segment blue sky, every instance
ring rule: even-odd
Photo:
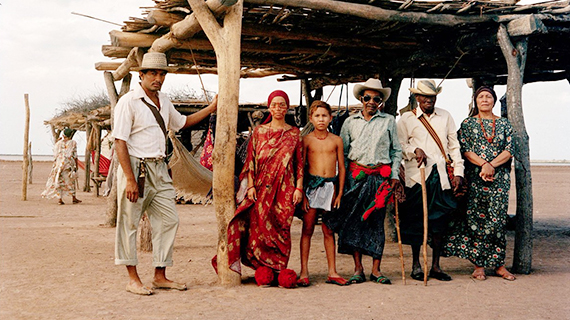
[[[76,12],[119,23],[131,16],[142,17],[141,7],[152,7],[155,3],[149,0],[87,0],[77,1],[55,0],[2,0],[0,8],[0,64],[0,136],[0,154],[22,154],[25,122],[24,94],[29,93],[31,111],[30,138],[33,155],[51,154],[53,145],[49,128],[43,125],[43,121],[52,118],[63,102],[72,98],[102,91],[105,87],[102,72],[94,70],[95,62],[111,61],[102,55],[100,46],[111,43],[108,32],[119,27],[106,23],[71,14]],[[531,160],[570,160],[570,137],[567,122],[570,117],[570,84],[566,81],[525,85],[523,89],[523,106],[527,130],[530,137]],[[282,89],[289,93],[292,102],[299,103],[299,82],[277,82],[275,77],[242,80],[240,87],[240,98],[242,102],[263,102],[273,89]],[[443,91],[438,98],[437,106],[451,111],[457,124],[466,116],[471,93],[464,79],[444,81]],[[200,91],[200,83],[197,76],[181,75],[168,75],[163,90],[167,92],[172,88],[177,89],[187,87]],[[398,98],[400,108],[407,104],[409,79],[405,79]],[[203,79],[207,90],[217,92],[217,76],[205,75]],[[334,104],[338,103],[340,90],[336,88],[327,102]],[[84,150],[85,137],[77,136],[80,153]],[[505,91],[505,86],[499,86],[495,89],[500,97]],[[328,97],[333,87],[326,87],[324,97]],[[350,95],[349,103],[353,104],[358,102]],[[495,108],[495,114],[500,113],[498,104]]]

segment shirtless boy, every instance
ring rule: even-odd
[[[310,286],[308,267],[308,261],[311,241],[317,218],[317,210],[323,213],[339,207],[344,188],[345,172],[343,142],[339,136],[330,133],[327,129],[332,119],[332,112],[330,107],[327,103],[317,100],[310,105],[309,118],[315,129],[303,139],[303,149],[306,162],[305,184],[306,194],[303,204],[303,208],[306,212],[303,218],[303,226],[300,246],[301,254],[301,272],[297,284],[303,287]],[[322,229],[324,236],[324,243],[328,266],[328,277],[326,283],[341,285],[348,285],[347,281],[336,272],[334,232],[322,223]]]

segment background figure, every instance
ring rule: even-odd
[[[515,280],[514,276],[504,267],[506,246],[506,229],[509,191],[510,187],[511,156],[513,147],[512,140],[512,128],[508,120],[494,115],[492,110],[497,98],[493,89],[489,87],[480,87],[475,94],[475,106],[471,115],[462,122],[459,132],[459,139],[463,156],[467,159],[465,170],[468,186],[468,191],[466,215],[452,222],[451,234],[446,238],[443,255],[448,256],[453,255],[471,261],[475,266],[472,277],[478,280],[486,280],[485,268],[495,268],[497,274],[507,280]]]
[[[393,189],[398,195],[402,188],[398,178],[400,162],[402,158],[400,144],[398,140],[395,118],[391,115],[383,112],[384,103],[390,96],[391,88],[383,88],[379,79],[369,79],[362,85],[357,83],[352,94],[362,103],[362,111],[349,117],[343,124],[340,135],[343,141],[346,170],[346,186],[340,209],[323,217],[323,222],[338,234],[338,252],[353,255],[355,267],[353,276],[349,279],[349,283],[361,283],[365,281],[365,274],[361,255],[368,255],[374,259],[369,280],[382,284],[390,284],[391,280],[382,274],[380,267],[385,241],[384,227],[385,205]]]
[[[72,138],[76,130],[66,128],[63,133],[63,137],[59,140],[57,142],[54,148],[54,161],[52,169],[47,181],[45,190],[41,194],[43,198],[48,198],[48,199],[57,197],[59,199],[58,203],[62,205],[64,204],[63,195],[71,195],[73,204],[82,202],[76,198],[77,174],[78,162],[77,153],[77,147],[76,143]]]
[[[452,281],[450,276],[442,271],[439,263],[442,244],[442,238],[447,228],[451,216],[457,207],[457,202],[453,192],[458,193],[464,184],[463,177],[464,168],[457,136],[455,122],[448,111],[435,107],[437,95],[441,92],[442,88],[437,86],[433,80],[423,80],[418,82],[417,88],[410,88],[418,103],[418,108],[404,113],[398,123],[398,136],[402,146],[405,170],[405,186],[406,200],[400,207],[400,215],[402,242],[412,246],[413,261],[411,277],[416,280],[424,280],[424,272],[419,261],[420,249],[423,242],[424,227],[423,218],[423,205],[420,167],[422,163],[426,165],[425,169],[428,209],[428,231],[433,251],[431,269],[428,276],[443,281]],[[427,127],[422,123],[421,118],[426,120],[441,144],[441,149],[436,141],[430,134]],[[448,173],[446,161],[450,157],[453,163],[453,177]]]
[[[303,200],[303,157],[300,130],[287,124],[285,118],[289,105],[289,98],[285,92],[278,90],[269,94],[268,107],[272,117],[271,123],[255,127],[249,142],[246,161],[240,176],[241,186],[238,192],[238,206],[234,217],[228,225],[229,268],[241,274],[241,263],[256,270],[261,267],[268,267],[276,273],[286,268],[289,260],[291,249],[291,239],[290,230],[295,206]]]

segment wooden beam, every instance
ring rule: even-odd
[[[509,22],[506,27],[508,32],[509,36],[513,37],[518,36],[526,36],[531,35],[537,33],[545,33],[548,31],[542,21],[536,18],[535,15],[527,15]]]
[[[525,127],[522,106],[522,90],[524,69],[526,60],[527,38],[520,39],[514,46],[511,41],[505,25],[501,24],[498,29],[497,38],[507,64],[508,72],[507,89],[506,93],[507,99],[508,118],[513,127],[513,133],[515,165],[517,208],[516,209],[516,229],[513,268],[513,272],[527,274],[531,272],[532,256],[533,204],[531,171],[529,155],[529,138]]]
[[[154,9],[149,12],[146,19],[151,25],[165,26],[169,27],[174,24],[184,20],[184,16],[179,14],[167,12],[161,9]]]
[[[323,55],[335,57],[344,55],[345,51],[333,49],[329,46],[303,46],[267,44],[262,45],[245,41],[242,44],[242,52],[265,53],[280,54],[284,55],[291,54],[299,55],[306,54]],[[149,48],[150,52],[157,42],[161,39],[156,35],[138,33],[124,32],[114,30],[110,32],[112,44],[118,47],[132,47]],[[194,50],[213,50],[211,42],[206,39],[199,39],[194,38],[190,39],[177,41],[177,49]]]
[[[334,46],[355,47],[364,47],[378,50],[382,50],[388,48],[398,48],[403,47],[407,48],[419,46],[418,42],[405,41],[407,42],[381,41],[374,42],[364,39],[352,38],[348,39],[340,37],[335,37],[325,33],[307,32],[300,32],[296,30],[284,30],[281,28],[271,26],[255,24],[244,24],[242,31],[242,35],[260,37],[272,37],[281,40],[309,41],[330,44]]]
[[[165,52],[179,44],[179,40],[186,39],[193,36],[193,35],[201,30],[201,28],[193,13],[186,16],[185,19],[172,25],[171,31],[158,39],[152,40],[149,52]],[[206,5],[214,12],[218,15],[220,15],[228,9],[227,5],[233,2],[233,0],[207,0]],[[119,80],[123,78],[130,69],[135,66],[133,59],[128,59],[124,61],[119,69],[121,71],[114,74],[114,79]],[[135,45],[132,46],[126,45],[122,47],[148,47]],[[142,60],[142,53],[139,52],[138,61]],[[119,32],[114,30],[110,32],[112,40],[114,31]]]
[[[119,58],[126,58],[132,49],[131,47],[124,47],[109,45],[103,45],[101,51],[102,52],[104,56],[108,57]]]
[[[280,71],[276,71],[269,69],[244,69],[240,71],[240,78],[261,78],[269,76],[284,74],[284,72]],[[197,68],[193,66],[188,68],[184,67],[175,68],[175,70],[168,72],[175,74],[218,74],[218,68],[202,67]],[[119,68],[123,64],[120,62],[99,62],[95,64],[95,69],[99,71],[113,71]]]
[[[123,62],[115,71],[112,75],[113,81],[117,81],[122,79],[129,73],[131,68],[139,65],[142,58],[143,52],[137,47],[132,48],[127,57]],[[116,89],[114,89],[114,90],[116,94]]]
[[[149,51],[152,52],[165,52],[173,48],[178,47],[179,41],[193,37],[197,33],[203,29],[197,21],[194,11],[192,14],[188,15],[181,21],[172,25],[170,32],[161,37],[153,43]],[[221,16],[229,7],[224,4],[232,3],[221,0],[207,0],[205,3],[209,9],[213,12],[215,16]]]
[[[315,10],[320,10],[367,19],[379,21],[394,21],[408,23],[413,23],[437,25],[453,26],[465,24],[472,24],[492,21],[492,16],[460,16],[449,14],[431,14],[419,12],[404,12],[400,11],[383,9],[376,6],[339,1],[311,0],[246,0],[244,2],[259,5],[293,7],[307,8]]]

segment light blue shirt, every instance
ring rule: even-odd
[[[395,119],[392,115],[377,111],[368,122],[365,120],[361,112],[347,118],[342,127],[340,135],[343,141],[345,159],[345,163],[348,167],[349,161],[354,161],[364,165],[391,164],[392,170],[391,179],[398,179],[399,172],[399,168],[402,158],[402,151],[397,134],[397,129]]]

